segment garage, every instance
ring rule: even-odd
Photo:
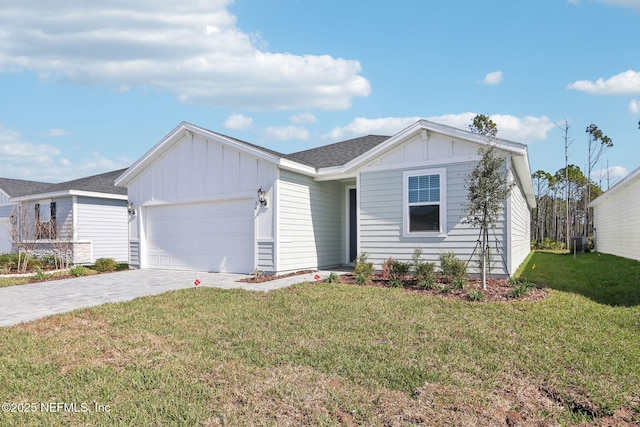
[[[248,273],[254,270],[254,201],[250,199],[147,207],[145,211],[145,227],[147,247],[147,268],[219,272]]]

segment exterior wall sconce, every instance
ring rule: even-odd
[[[127,210],[129,215],[134,216],[135,216],[136,213],[133,202],[129,201],[127,203]]]
[[[258,201],[262,207],[267,207],[268,203],[268,199],[267,199],[265,190],[264,190],[261,185],[257,192],[258,194]]]

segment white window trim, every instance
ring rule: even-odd
[[[403,237],[442,237],[446,236],[447,225],[446,220],[447,216],[446,193],[447,180],[446,179],[446,168],[435,168],[433,169],[410,170],[403,172]],[[440,230],[436,231],[409,232],[410,225],[409,214],[408,189],[408,181],[410,176],[435,175],[440,175],[440,207],[439,216]]]

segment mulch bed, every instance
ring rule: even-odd
[[[481,287],[481,280],[478,278],[470,278],[463,289],[454,289],[453,286],[447,284],[445,279],[440,277],[434,289],[427,290],[418,288],[413,277],[408,276],[403,279],[403,289],[409,292],[451,298],[460,300],[469,301],[469,292],[475,289],[480,291]],[[513,298],[507,296],[513,287],[509,281],[505,279],[488,278],[483,302],[502,302],[525,301],[535,301],[543,299],[547,296],[547,292],[543,289],[535,287],[517,298]],[[339,276],[338,283],[349,284],[357,286],[392,287],[389,279],[380,274],[373,275],[369,283],[363,285],[357,284],[355,273],[344,273]],[[281,275],[262,275],[239,280],[240,282],[253,283],[263,283],[271,280],[317,272],[317,270],[304,270]],[[446,289],[446,292],[441,291],[440,286]]]

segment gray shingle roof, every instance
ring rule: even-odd
[[[52,184],[48,183],[8,178],[0,178],[0,189],[6,193],[11,197],[17,197],[29,194],[41,192]]]
[[[285,156],[290,159],[308,164],[317,168],[341,166],[370,150],[390,138],[390,136],[372,135],[356,138],[290,154]]]
[[[286,154],[260,146],[226,135],[206,129],[206,131],[219,135],[237,142],[277,156],[318,168],[340,166],[345,164],[390,138],[390,136],[374,135],[368,135],[302,151],[289,154]]]
[[[17,197],[74,190],[79,191],[83,191],[122,195],[127,195],[127,189],[115,186],[114,182],[117,177],[123,173],[126,169],[120,169],[114,171],[55,184],[15,179],[0,178],[0,188],[11,197]]]
[[[39,193],[49,193],[72,190],[112,194],[125,195],[127,194],[127,189],[122,187],[116,187],[114,183],[116,178],[126,171],[126,168],[105,173],[77,179],[61,183],[51,185],[43,191],[39,191]]]

